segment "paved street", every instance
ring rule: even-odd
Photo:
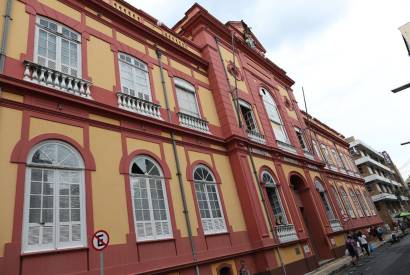
[[[410,235],[408,235],[398,243],[392,245],[388,243],[376,250],[370,257],[366,256],[361,257],[358,265],[345,268],[336,273],[338,275],[346,274],[353,275],[357,275],[361,274],[366,275],[374,275],[378,274],[383,275],[393,274],[398,275],[410,275]]]

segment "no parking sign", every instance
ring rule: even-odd
[[[104,255],[103,250],[108,246],[109,242],[109,234],[104,230],[99,230],[95,232],[92,239],[92,245],[94,249],[100,252],[100,274],[103,275],[104,275]]]

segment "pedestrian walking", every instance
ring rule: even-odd
[[[357,264],[359,258],[357,250],[357,246],[356,242],[350,234],[347,237],[346,244],[346,248],[349,254],[352,258],[352,264],[355,265]]]
[[[358,238],[358,239],[360,243],[361,248],[364,254],[365,251],[369,257],[370,255],[369,246],[368,244],[366,235],[362,234],[363,233],[359,231]]]
[[[379,241],[383,241],[383,230],[379,225],[376,230],[376,235],[379,240]]]

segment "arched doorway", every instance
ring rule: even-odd
[[[290,186],[293,191],[294,196],[296,204],[302,216],[310,239],[318,261],[327,259],[332,258],[331,250],[326,239],[326,233],[321,225],[321,221],[317,212],[313,198],[311,193],[304,180],[301,176],[295,174],[290,176]]]
[[[221,269],[219,269],[218,275],[232,275],[231,269],[229,267],[225,266],[226,267],[222,267]]]

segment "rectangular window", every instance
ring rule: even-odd
[[[370,213],[362,195],[360,191],[359,190],[355,190],[356,194],[356,196],[358,199],[360,204],[364,211],[366,215],[366,216],[370,216]]]
[[[302,150],[308,150],[305,140],[304,136],[300,129],[296,127],[295,126],[295,131],[300,145],[301,145]]]
[[[76,77],[81,78],[81,36],[77,33],[66,27],[51,20],[41,17],[37,17],[36,22],[36,32],[34,61],[38,64],[57,71]]]
[[[240,109],[241,113],[247,129],[248,130],[252,132],[259,132],[254,115],[252,109],[250,105],[242,101],[239,101]]]
[[[331,149],[331,151],[333,155],[334,159],[335,159],[338,166],[338,167],[343,168],[344,168],[344,167],[342,163],[339,155],[336,151],[335,149]]]
[[[139,60],[129,55],[123,53],[119,53],[119,63],[121,82],[121,86],[122,92],[131,96],[139,98],[147,101],[151,101],[151,96],[150,85],[149,81],[148,68],[146,64]]]
[[[195,87],[186,81],[181,79],[175,78],[174,80],[175,84],[178,103],[181,112],[185,114],[199,118],[200,118],[200,115],[197,102],[195,91]]]
[[[315,153],[319,158],[319,159],[323,160],[322,154],[320,153],[319,148],[315,140],[312,140],[312,142]]]
[[[349,213],[349,215],[351,218],[355,218],[356,216],[354,212],[351,204],[347,194],[344,189],[345,188],[339,187],[339,189],[341,196],[343,202],[346,208]]]
[[[328,151],[326,146],[323,144],[321,144],[321,147],[322,151],[325,161],[329,164],[334,164],[333,161],[330,156],[329,151]]]
[[[337,204],[341,214],[343,215],[347,215],[346,214],[345,208],[344,208],[338,193],[335,187],[333,185],[332,188],[331,187],[334,196],[336,199]]]

